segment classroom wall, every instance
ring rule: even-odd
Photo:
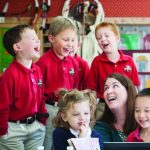
[[[149,17],[150,15],[150,0],[100,0],[100,1],[103,6],[105,12],[105,16],[108,17]],[[32,4],[32,10],[28,13],[23,14],[20,16],[25,16],[30,17],[28,16],[33,16],[34,12],[34,0],[0,0],[0,12],[1,12],[4,5],[7,1],[9,2],[9,6],[8,13],[7,12],[6,16],[12,16],[14,12],[15,13],[18,13],[26,9],[29,4]],[[48,13],[49,18],[50,17],[54,17],[58,15],[61,15],[61,11],[65,0],[51,0],[51,7]],[[83,1],[81,0],[71,0],[71,7],[72,7],[77,3]],[[42,1],[43,0],[39,0],[40,5]]]

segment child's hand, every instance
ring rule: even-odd
[[[82,123],[80,126],[79,133],[79,137],[86,137],[87,133],[89,129],[89,125],[86,123]]]

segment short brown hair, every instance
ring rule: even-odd
[[[61,16],[58,16],[54,18],[50,24],[49,31],[49,35],[55,36],[59,34],[61,32],[67,29],[71,29],[76,31],[77,32],[76,26],[75,25],[71,19]]]
[[[24,24],[20,25],[18,25],[14,27],[11,28],[5,32],[3,39],[3,44],[5,48],[8,52],[9,53],[13,56],[14,56],[15,58],[16,54],[13,48],[13,45],[18,42],[22,39],[22,32],[23,34],[24,30],[29,29],[33,29],[32,26]]]
[[[118,35],[119,37],[120,33],[119,28],[116,24],[108,22],[103,22],[101,23],[96,26],[95,33],[96,35],[96,33],[100,28],[107,27],[111,29],[117,37]]]

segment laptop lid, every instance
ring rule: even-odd
[[[104,150],[150,150],[150,143],[140,142],[104,142]]]

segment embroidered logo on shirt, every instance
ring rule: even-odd
[[[74,76],[75,72],[73,68],[70,68],[69,73],[70,74],[73,76]]]
[[[125,65],[124,71],[129,72],[132,70],[131,66],[127,65],[126,67]]]
[[[42,87],[42,80],[40,79],[38,79],[38,86],[41,87]]]

